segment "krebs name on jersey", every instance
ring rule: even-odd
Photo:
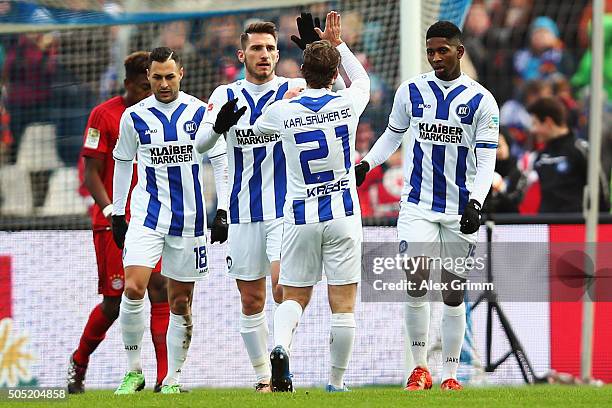
[[[429,123],[418,123],[419,133],[419,139],[427,141],[447,143],[461,144],[462,140],[463,129],[460,127],[450,126],[441,124]]]
[[[328,195],[333,192],[343,191],[349,188],[349,179],[345,178],[335,182],[321,185],[306,190],[307,196],[308,198],[317,196],[322,195]]]
[[[178,163],[191,162],[193,158],[193,145],[168,145],[170,146],[156,147],[151,147],[150,150],[151,160],[152,164],[169,164]]]

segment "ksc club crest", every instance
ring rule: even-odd
[[[194,135],[196,132],[198,127],[194,121],[192,120],[191,120],[184,123],[183,128],[186,133],[190,135]]]

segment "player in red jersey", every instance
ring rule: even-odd
[[[95,201],[92,213],[93,237],[98,267],[98,292],[103,295],[103,301],[92,310],[80,340],[78,347],[71,357],[68,373],[68,393],[84,393],[84,381],[89,357],[104,338],[107,331],[119,315],[119,308],[124,287],[124,272],[122,262],[122,252],[114,243],[110,224],[112,204],[112,191],[114,164],[112,153],[118,138],[120,119],[126,108],[151,95],[151,88],[147,78],[148,52],[141,51],[130,54],[124,61],[126,76],[124,82],[125,94],[112,98],[94,108],[90,115],[85,133],[82,154],[84,158],[84,184]],[[157,360],[157,378],[155,390],[159,391],[161,383],[167,372],[166,334],[169,320],[169,308],[167,299],[166,278],[161,275],[160,261],[154,270],[148,285],[148,294],[151,304],[151,333]],[[136,172],[133,173],[132,189],[136,183]],[[125,215],[129,218],[129,205]]]

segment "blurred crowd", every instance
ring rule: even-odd
[[[295,18],[302,10],[323,16],[331,6],[325,2],[305,7],[288,8],[158,24],[100,27],[84,30],[0,35],[0,65],[2,69],[2,96],[0,100],[0,200],[6,200],[10,183],[2,181],[2,168],[14,167],[26,158],[24,142],[35,129],[52,129],[58,164],[63,167],[77,169],[85,124],[90,111],[97,103],[122,92],[122,59],[127,52],[164,45],[177,50],[184,60],[186,74],[182,86],[185,91],[206,100],[215,87],[244,77],[243,67],[236,57],[240,32],[254,19],[273,20],[279,29],[279,47],[281,58],[276,71],[279,76],[300,77],[301,52],[289,39],[296,33]],[[546,211],[565,212],[569,209],[543,205],[546,196],[541,177],[555,177],[555,173],[541,171],[542,156],[550,142],[545,131],[535,132],[529,107],[541,98],[552,98],[561,103],[565,113],[563,118],[579,152],[587,155],[588,145],[578,142],[587,138],[591,55],[589,45],[591,7],[588,0],[565,2],[542,0],[474,0],[465,20],[464,41],[467,52],[466,70],[493,93],[501,109],[501,125],[496,178],[487,207],[489,211],[531,214]],[[340,2],[344,40],[357,54],[371,76],[371,100],[357,131],[356,148],[359,156],[365,153],[385,129],[395,90],[399,84],[398,41],[399,24],[397,4],[377,0],[366,2]],[[402,185],[401,151],[397,151],[382,167],[373,170],[359,191],[363,217],[397,216]],[[604,17],[605,37],[604,89],[605,93],[602,165],[604,172],[602,186],[608,191],[612,161],[612,13]],[[34,166],[27,173],[32,186],[32,212],[43,206],[52,193],[49,180],[56,166]],[[586,183],[586,160],[558,165],[557,177],[568,178],[568,173],[581,173],[579,179]],[[35,16],[39,22],[49,17],[43,8],[32,3],[22,13]],[[13,2],[0,1],[0,17],[15,12]],[[105,11],[111,13],[121,9],[119,4],[101,1]],[[612,0],[606,0],[607,13],[612,12]],[[210,208],[214,208],[214,193],[210,192]],[[602,202],[606,209],[610,199],[604,198]]]

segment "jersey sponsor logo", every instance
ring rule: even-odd
[[[455,357],[446,357],[446,358],[445,362],[448,363],[459,363],[459,358]]]
[[[171,146],[157,147],[152,147],[149,149],[151,157],[152,164],[165,164],[178,163],[191,162],[193,158],[193,145],[169,145]]]
[[[232,258],[229,256],[226,257],[226,262],[228,270],[231,269],[233,262]]]
[[[423,341],[412,341],[412,346],[425,347],[425,342]]]
[[[306,190],[307,196],[308,198],[323,195],[328,195],[333,192],[342,191],[348,189],[349,185],[349,179],[344,179],[333,183],[324,184],[316,187],[310,188]]]
[[[235,129],[236,138],[239,145],[248,145],[263,144],[271,142],[275,142],[281,137],[277,134],[273,135],[266,135],[256,136],[251,127],[246,129]]]
[[[138,350],[138,345],[126,345],[124,346],[125,350],[130,351],[134,351]]]
[[[209,103],[207,109],[208,111],[212,111],[214,109],[214,105],[213,103]]]
[[[352,116],[350,112],[350,108],[346,108],[339,111],[335,111],[331,112],[288,119],[283,121],[285,129],[293,127],[301,127],[316,124],[316,125],[348,118]]]
[[[94,128],[88,128],[87,133],[86,141],[85,142],[85,146],[86,148],[97,149],[99,145],[100,137],[100,132],[98,129]]]
[[[432,105],[430,104],[419,103],[418,105],[418,109],[430,109]]]
[[[463,118],[468,116],[470,113],[470,107],[466,104],[459,104],[456,109],[456,113],[459,117]]]
[[[185,122],[183,126],[184,131],[188,134],[191,135],[195,134],[197,130],[197,126],[195,122],[192,120],[188,120],[190,121]]]
[[[419,123],[419,139],[426,141],[449,143],[457,144],[461,144],[462,140],[463,129],[460,127],[450,126],[441,124],[423,123]]]
[[[401,240],[399,244],[399,252],[402,253],[406,252],[408,248],[408,244],[406,240]]]

